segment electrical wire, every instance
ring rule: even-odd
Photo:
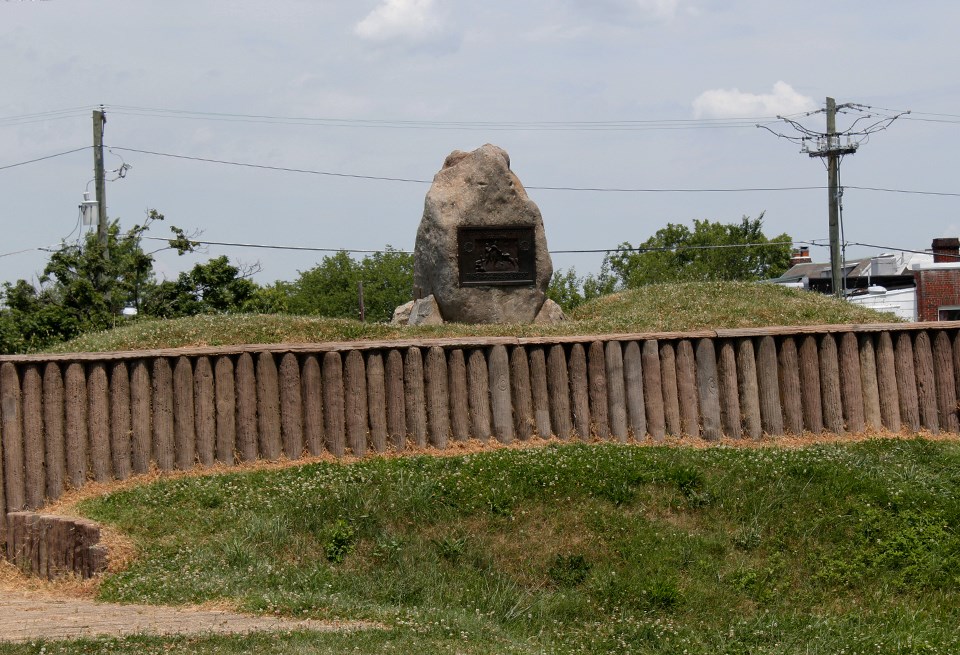
[[[598,130],[705,129],[750,127],[758,121],[776,121],[775,117],[746,117],[695,119],[611,120],[579,121],[456,121],[340,118],[209,112],[119,105],[106,105],[111,113],[123,115],[231,122],[240,122],[333,127],[414,129],[459,130],[520,130],[525,131],[554,130],[568,130],[589,131]]]
[[[431,184],[432,180],[412,178],[367,175],[268,165],[175,154],[155,151],[115,146],[109,146],[114,150],[186,160],[267,170],[356,179],[424,184]],[[616,192],[629,193],[713,193],[823,190],[825,186],[759,187],[718,188],[637,188],[599,187],[547,186],[525,185],[525,189],[534,190],[564,191]]]
[[[954,192],[941,192],[935,191],[913,190],[899,189],[879,187],[846,185],[845,189],[851,189],[869,191],[893,193],[906,194],[953,197],[960,197],[960,193]]]
[[[0,127],[7,126],[19,125],[78,117],[82,116],[87,112],[95,108],[92,106],[79,107],[20,115],[0,117]]]
[[[267,165],[182,155],[115,146],[111,145],[109,149],[178,159],[258,169],[318,175],[345,178],[413,183],[429,184],[432,180],[353,174]]]
[[[788,245],[801,245],[824,246],[816,241],[820,239],[808,240],[774,241],[758,243],[679,246],[649,247],[628,247],[619,246],[612,248],[598,249],[550,250],[550,254],[601,254],[615,252],[631,252],[638,253],[693,250],[711,250],[753,247],[768,247]],[[384,249],[368,249],[330,248],[249,243],[199,240],[190,239],[191,243],[200,245],[297,251],[320,252],[341,252],[367,254],[383,254],[388,253],[413,254],[412,250]],[[170,242],[169,238],[144,236],[143,239],[148,240]]]
[[[0,170],[4,170],[42,161],[86,150],[93,146],[85,146],[79,148],[33,159],[8,165],[0,166]]]

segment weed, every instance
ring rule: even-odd
[[[324,546],[325,557],[332,563],[340,564],[353,549],[356,542],[356,529],[349,523],[341,519],[337,521],[327,536],[327,540]]]
[[[451,562],[457,562],[465,553],[467,542],[466,536],[445,536],[434,541],[435,546],[442,557]]]
[[[585,580],[591,569],[591,565],[582,554],[576,553],[577,554],[565,555],[559,554],[555,556],[548,570],[548,574],[552,581],[559,586],[564,587],[574,587],[581,584]]]

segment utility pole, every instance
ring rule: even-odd
[[[841,260],[839,216],[839,157],[831,146],[837,138],[836,131],[836,103],[834,98],[826,97],[826,113],[828,173],[829,230],[832,289],[835,296],[842,297],[841,278]]]
[[[841,298],[844,296],[842,269],[843,265],[841,253],[840,222],[840,214],[841,192],[839,182],[839,166],[842,155],[856,153],[858,143],[849,143],[845,146],[841,144],[836,128],[837,103],[833,97],[826,97],[826,131],[825,138],[818,141],[816,148],[809,151],[809,156],[827,159],[828,183],[828,206],[831,273],[831,287],[834,295]]]
[[[827,96],[825,110],[812,111],[797,117],[777,116],[778,120],[784,122],[795,132],[795,136],[778,132],[763,124],[757,126],[801,146],[801,151],[813,158],[825,159],[828,173],[828,206],[831,271],[831,285],[833,294],[838,297],[844,297],[844,285],[841,236],[842,228],[841,200],[843,191],[839,182],[840,163],[844,155],[856,153],[859,145],[873,133],[884,130],[898,118],[911,112],[905,111],[890,114],[890,110],[879,109],[856,103],[837,105],[834,98]],[[818,132],[803,125],[801,120],[822,111],[826,112],[826,132]],[[839,110],[859,116],[843,131],[838,133],[836,125],[836,116]],[[855,130],[858,123],[868,120],[875,121]],[[841,143],[842,136],[847,136],[845,144]]]
[[[93,110],[93,122],[95,189],[98,211],[98,217],[97,230],[98,242],[103,249],[104,256],[108,258],[108,230],[105,185],[105,177],[103,153],[103,130],[106,120],[102,105],[100,110]]]

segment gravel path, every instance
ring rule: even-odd
[[[62,599],[52,598],[45,594],[3,591],[0,595],[0,642],[22,642],[37,639],[75,639],[83,637],[147,634],[158,635],[212,633],[220,634],[268,631],[311,630],[322,631],[351,630],[374,627],[372,624],[359,622],[328,622],[312,620],[297,620],[251,616],[225,611],[157,606],[109,604],[74,598]]]

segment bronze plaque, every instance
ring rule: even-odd
[[[535,232],[533,227],[516,226],[495,228],[481,227],[459,227],[458,232],[458,248],[459,280],[461,286],[511,286],[532,285],[536,282]]]

